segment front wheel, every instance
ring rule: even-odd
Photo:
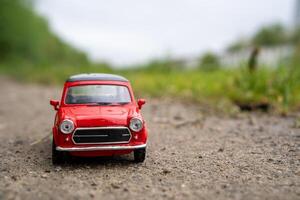
[[[52,161],[53,165],[57,165],[62,164],[65,162],[65,157],[64,152],[58,151],[56,150],[56,146],[53,138],[52,143]]]
[[[144,161],[146,156],[146,148],[141,148],[143,149],[138,149],[134,150],[134,160],[136,163],[140,163]]]

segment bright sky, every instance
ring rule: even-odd
[[[118,65],[128,65],[143,62],[153,58],[169,55],[173,56],[188,57],[196,56],[207,50],[220,51],[233,41],[243,36],[251,35],[256,29],[262,25],[274,22],[280,22],[286,24],[292,24],[295,0],[146,0],[49,0],[38,0],[36,5],[38,12],[47,17],[53,31],[66,41],[83,50],[94,60],[99,61],[103,60]]]

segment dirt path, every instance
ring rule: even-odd
[[[51,165],[50,134],[54,113],[48,103],[48,99],[60,96],[60,89],[33,85],[19,84],[4,78],[0,78],[0,199],[156,199],[300,199],[300,129],[294,128],[295,119],[291,117],[287,118],[255,114],[241,114],[236,118],[220,117],[205,115],[197,105],[186,105],[168,100],[149,100],[143,111],[149,127],[150,134],[147,160],[142,164],[135,164],[131,162],[132,156],[125,156],[112,159],[92,159],[76,160],[65,166],[55,167]]]

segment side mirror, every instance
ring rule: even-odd
[[[50,105],[52,105],[56,111],[57,109],[58,111],[59,101],[55,100],[54,100],[50,100]]]
[[[138,102],[137,103],[140,110],[142,107],[146,102],[146,100],[144,99],[138,99]]]

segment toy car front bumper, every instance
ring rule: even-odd
[[[105,150],[103,151],[118,150],[133,150],[137,149],[146,148],[146,145],[148,144],[142,144],[140,145],[131,146],[121,145],[115,145],[107,146],[109,145],[101,146],[83,147],[63,147],[57,146],[56,149],[58,151],[71,151],[69,152],[77,151],[81,151],[79,152],[86,151],[98,151]]]

